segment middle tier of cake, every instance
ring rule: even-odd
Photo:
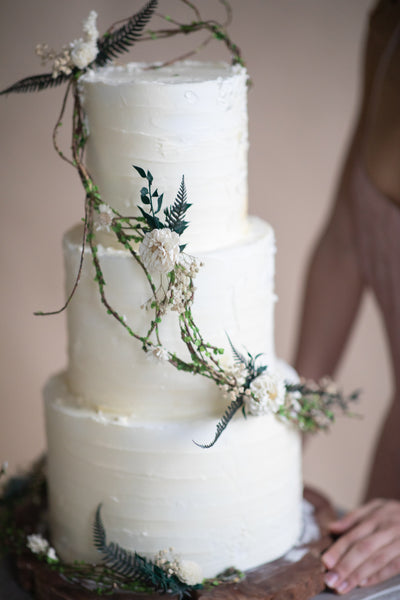
[[[101,301],[89,250],[87,248],[78,288],[68,308],[69,364],[67,374],[67,384],[78,406],[140,418],[175,420],[198,418],[205,415],[219,418],[225,409],[226,402],[217,386],[207,378],[176,370],[168,363],[149,359],[140,342],[131,336],[118,320],[108,314]],[[220,361],[226,366],[233,364],[233,356],[229,344],[228,335],[237,349],[255,355],[263,352],[262,363],[274,367],[274,274],[275,242],[272,227],[253,216],[249,221],[249,232],[243,241],[230,247],[195,255],[203,263],[195,280],[196,289],[192,312],[196,323],[205,341],[225,349]],[[143,270],[127,250],[118,243],[98,246],[98,256],[106,283],[104,290],[109,303],[135,332],[145,336],[155,311],[142,308],[151,297],[151,289]],[[82,242],[82,228],[78,226],[66,234],[64,241],[67,294],[71,291],[78,273]],[[180,337],[179,313],[170,311],[163,318],[159,329],[161,342],[168,351],[175,352],[186,360],[191,357]]]

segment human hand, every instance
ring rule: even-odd
[[[395,575],[400,573],[400,501],[380,499],[376,499],[354,510],[341,519],[330,524],[330,529],[332,533],[340,536],[322,556],[322,561],[328,570],[325,576],[326,585],[341,594],[347,593],[357,586],[366,587],[383,581]]]

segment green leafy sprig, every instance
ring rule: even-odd
[[[327,430],[335,420],[338,411],[349,416],[357,416],[352,411],[351,407],[358,401],[361,392],[357,390],[348,395],[344,395],[331,380],[323,379],[318,383],[313,382],[292,384],[288,383],[286,385],[288,399],[294,399],[296,409],[294,410],[292,402],[288,401],[278,410],[277,416],[286,422],[291,423],[299,428],[303,433],[315,433],[321,430]]]
[[[135,552],[130,552],[113,542],[107,543],[106,534],[100,513],[101,509],[101,504],[97,508],[94,522],[93,533],[94,545],[101,554],[105,566],[123,577],[149,586],[155,591],[162,593],[169,593],[180,598],[191,595],[192,590],[202,588],[201,584],[191,586],[180,580],[176,574],[170,575],[163,569],[159,565]]]
[[[164,194],[159,194],[157,189],[153,192],[151,188],[153,181],[153,176],[147,169],[147,173],[143,168],[134,165],[134,167],[141,177],[147,180],[147,187],[143,187],[140,192],[141,201],[145,207],[138,205],[138,208],[141,213],[145,223],[145,227],[138,225],[138,229],[142,229],[144,234],[154,229],[160,229],[167,228],[181,236],[190,223],[185,219],[187,210],[193,205],[187,202],[187,192],[183,175],[175,200],[171,206],[164,208],[163,212],[165,217],[164,223],[156,215],[160,213],[163,204]],[[182,252],[187,244],[179,246]],[[157,202],[157,207],[153,206],[153,202]],[[139,219],[135,218],[136,222]]]

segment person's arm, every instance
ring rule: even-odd
[[[354,150],[352,149],[346,162],[336,196],[334,207],[328,223],[313,253],[307,273],[298,343],[294,365],[300,376],[316,380],[326,375],[333,375],[339,361],[359,307],[364,285],[357,258],[352,220],[350,196],[351,192],[351,174]]]

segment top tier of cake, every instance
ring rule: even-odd
[[[165,205],[173,203],[183,174],[188,192],[188,201],[193,204],[189,213],[190,226],[183,236],[183,243],[190,243],[191,252],[219,249],[241,241],[247,235],[247,75],[244,68],[223,63],[210,63],[187,61],[166,67],[153,68],[139,63],[108,67],[87,73],[80,79],[80,89],[89,135],[86,153],[86,164],[105,201],[126,216],[137,214],[137,207],[143,182],[131,165],[137,165],[151,172],[159,192],[164,192]]]

